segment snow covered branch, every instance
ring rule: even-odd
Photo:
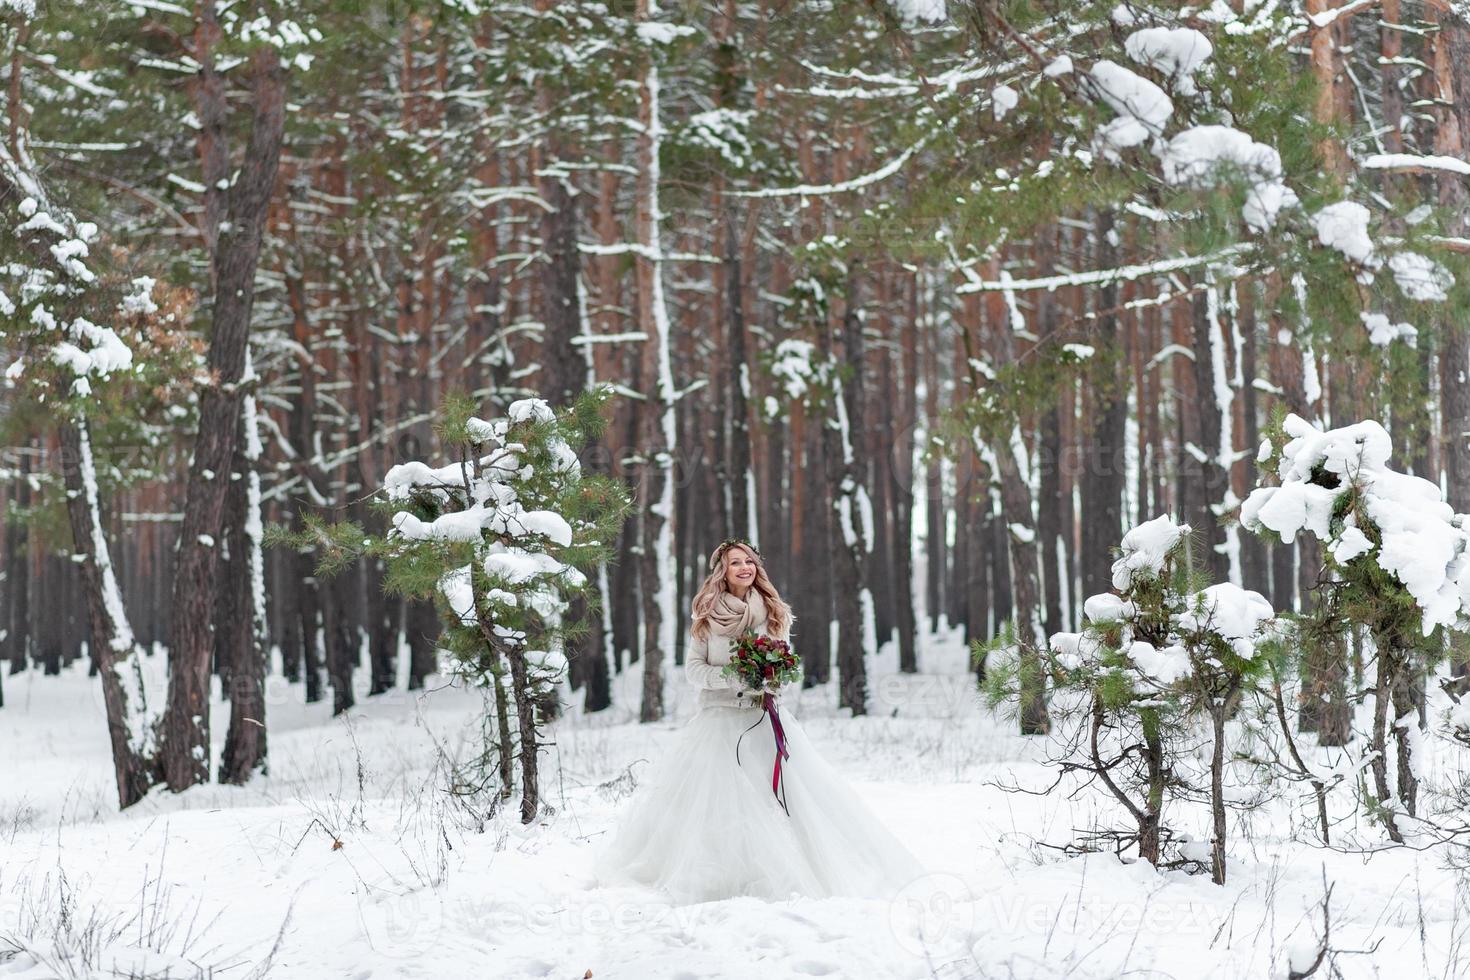
[[[1247,243],[1239,243],[1202,256],[1186,256],[1127,266],[1029,279],[971,280],[956,287],[955,292],[961,294],[980,292],[1009,292],[1033,290],[1052,291],[1062,287],[1129,281],[1191,268],[1219,264],[1250,252],[1252,247]]]

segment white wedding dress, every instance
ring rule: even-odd
[[[927,871],[905,846],[877,819],[838,772],[822,759],[787,705],[778,708],[790,756],[782,761],[785,810],[771,789],[776,750],[770,718],[762,708],[704,705],[681,730],[671,751],[658,761],[637,789],[619,826],[597,850],[594,866],[600,884],[632,882],[658,887],[682,905],[746,895],[773,899],[838,896],[887,898]]]

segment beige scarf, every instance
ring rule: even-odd
[[[760,592],[751,586],[743,599],[729,592],[721,592],[711,606],[708,620],[713,633],[737,639],[747,628],[760,632],[766,625],[766,604]]]

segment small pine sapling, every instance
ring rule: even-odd
[[[540,811],[537,750],[546,720],[540,707],[566,672],[565,643],[596,621],[601,602],[595,584],[582,572],[607,559],[631,503],[624,487],[612,478],[584,473],[572,447],[597,436],[605,422],[599,412],[610,391],[604,386],[585,393],[560,414],[538,397],[512,402],[505,417],[488,421],[475,417],[473,403],[464,396],[447,397],[436,426],[440,441],[454,461],[438,467],[411,460],[388,470],[373,506],[387,518],[388,530],[374,533],[350,522],[328,524],[313,515],[295,535],[273,529],[271,541],[316,548],[321,573],[330,574],[367,555],[385,562],[385,590],[395,594],[434,598],[445,625],[439,645],[448,652],[449,675],[494,692],[499,777],[504,797],[512,791],[514,758],[520,762],[522,822],[532,822]],[[569,617],[573,597],[584,598],[582,621]]]
[[[1208,857],[1183,848],[1188,862],[1209,866],[1217,884],[1225,881],[1226,810],[1225,767],[1230,757],[1225,727],[1241,702],[1271,672],[1262,648],[1273,637],[1274,611],[1263,596],[1228,583],[1201,587],[1189,561],[1190,527],[1162,515],[1126,533],[1112,571],[1115,592],[1094,595],[1084,602],[1085,623],[1081,631],[1053,633],[1045,663],[1055,688],[1054,711],[1075,724],[1060,763],[1063,774],[1076,773],[1101,783],[1134,819],[1135,829],[1125,840],[1138,843],[1140,857],[1159,866],[1168,833],[1162,819],[1169,798],[1206,797],[1212,810],[1213,840]],[[1209,789],[1201,792],[1191,781],[1185,759],[1190,736],[1200,718],[1208,720],[1212,738]],[[994,656],[986,680],[993,701],[1018,692],[1024,657]],[[1014,646],[1014,638],[1004,631],[984,652],[999,655]]]

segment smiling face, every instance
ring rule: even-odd
[[[736,545],[728,548],[725,558],[726,575],[725,580],[728,590],[741,596],[755,581],[757,568],[754,556],[745,548]]]

